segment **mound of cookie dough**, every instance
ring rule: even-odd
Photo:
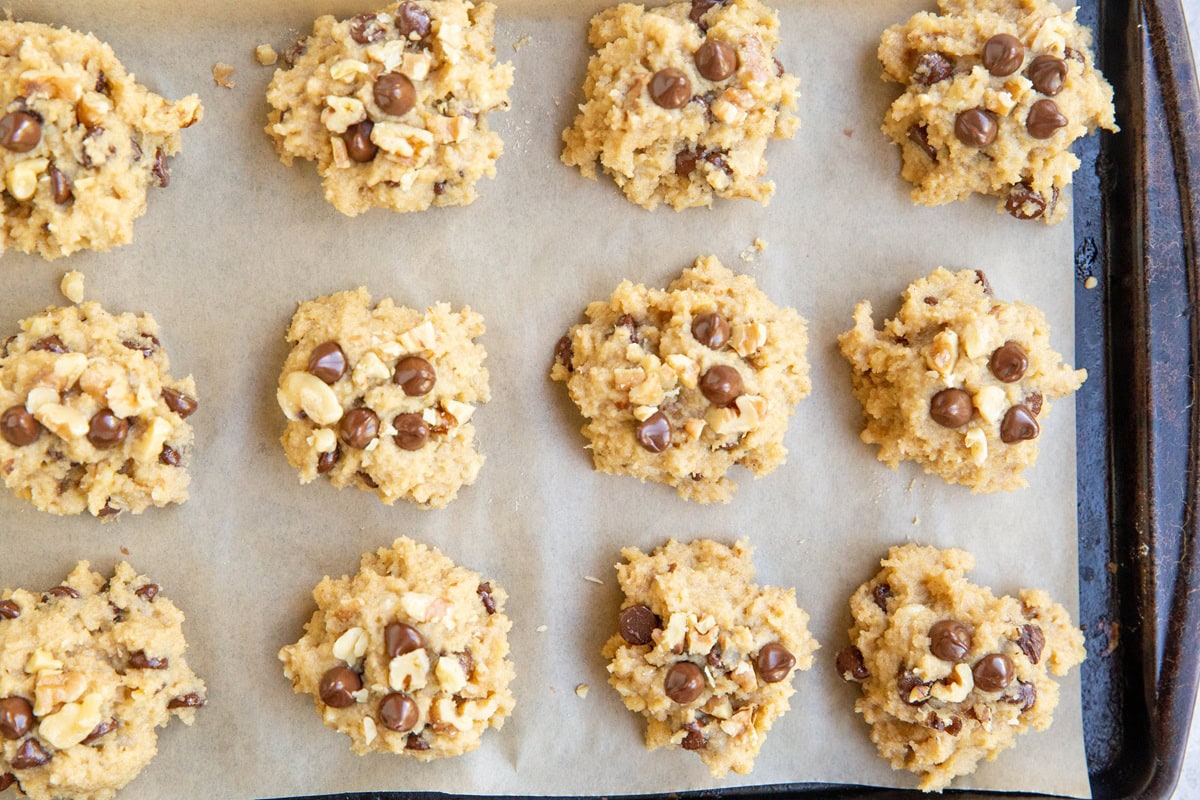
[[[158,336],[158,325],[150,315],[110,314],[94,301],[79,305],[52,308],[20,322],[22,331],[0,345],[0,473],[8,487],[43,511],[64,515],[84,512],[107,519],[125,511],[137,514],[148,508],[187,500],[188,471],[193,433],[187,418],[197,409],[196,390],[192,376],[177,380],[168,373],[170,362]]]
[[[0,790],[15,782],[22,793],[34,799],[107,800],[137,776],[156,754],[157,731],[175,716],[190,725],[205,700],[205,684],[187,665],[182,627],[184,616],[156,585],[125,563],[118,564],[111,579],[90,570],[87,562],[80,562],[62,584],[40,593],[19,589],[0,592]]]
[[[807,630],[808,615],[796,605],[795,590],[756,586],[750,548],[743,540],[730,547],[707,539],[685,544],[672,540],[648,555],[633,547],[622,550],[626,563],[617,566],[618,580],[626,598],[618,618],[618,630],[603,647],[603,657],[610,659],[609,680],[629,709],[647,717],[646,744],[649,749],[681,747],[696,752],[714,776],[750,773],[756,756],[775,720],[789,709],[795,671],[808,669],[819,646]]]
[[[800,123],[795,114],[798,78],[785,72],[775,53],[780,41],[777,13],[757,0],[694,0],[652,8],[626,3],[604,10],[592,19],[588,41],[597,52],[590,60],[584,87],[585,99],[572,126],[564,132],[563,163],[578,167],[585,176],[595,179],[598,161],[631,201],[650,210],[665,202],[676,209],[711,205],[714,197],[754,199],[766,204],[775,188],[766,178],[765,150],[770,139],[792,138]]]
[[[673,485],[681,497],[703,503],[728,502],[737,486],[725,474],[738,463],[761,477],[785,462],[786,452],[782,442],[794,406],[809,393],[806,323],[794,309],[774,305],[749,276],[733,274],[714,257],[701,257],[664,291],[623,281],[608,301],[593,302],[586,310],[587,322],[573,326],[557,344],[551,378],[567,383],[571,398],[589,422],[581,429],[590,442],[594,465],[600,471]]]
[[[892,105],[881,128],[902,148],[902,177],[915,184],[911,199],[921,205],[940,205],[977,193],[999,196],[998,209],[1022,220],[1038,219],[1050,225],[1067,217],[1068,203],[1060,196],[1081,162],[1069,150],[1074,141],[1100,128],[1116,132],[1112,89],[1093,63],[1091,31],[1076,22],[1076,9],[1063,12],[1052,0],[939,0],[940,14],[922,12],[884,32],[878,52],[885,79],[906,85],[906,91]]]
[[[9,248],[53,259],[84,249],[104,251],[132,240],[133,221],[145,213],[148,186],[167,187],[170,176],[167,158],[180,150],[180,131],[200,120],[203,110],[195,94],[173,104],[134,81],[108,45],[91,35],[35,23],[0,20],[0,136],[0,170],[6,191],[0,194],[0,251]]]
[[[1018,734],[1048,728],[1059,699],[1058,684],[1051,676],[1061,676],[1084,660],[1083,636],[1071,621],[1067,611],[1042,590],[1022,589],[1016,597],[995,597],[990,589],[973,584],[964,577],[974,566],[973,556],[959,549],[942,550],[910,544],[891,548],[878,575],[858,588],[849,601],[854,624],[849,633],[851,644],[837,654],[836,668],[844,680],[861,683],[862,695],[854,707],[871,727],[871,739],[894,769],[907,769],[920,777],[923,791],[942,791],[957,776],[971,774],[980,760],[994,760],[999,753],[1015,744]]]
[[[286,337],[294,346],[284,365],[276,398],[289,421],[281,440],[288,459],[306,484],[322,473],[339,489],[352,485],[374,492],[389,506],[401,497],[428,508],[443,507],[456,497],[459,487],[473,483],[485,459],[475,448],[475,428],[470,422],[476,404],[489,401],[488,371],[481,366],[487,354],[474,340],[485,332],[482,316],[467,307],[456,313],[444,302],[421,311],[395,305],[388,297],[371,306],[368,290],[362,288],[301,303]]]
[[[276,71],[266,95],[271,109],[267,128],[285,165],[297,158],[315,161],[323,182],[325,199],[341,212],[352,217],[376,206],[404,212],[471,203],[477,196],[475,185],[483,175],[493,177],[503,145],[499,135],[488,128],[487,113],[508,108],[513,72],[510,64],[496,64],[493,40],[495,5],[457,0],[408,0],[340,22],[328,15],[316,19],[312,33],[289,52],[291,66]]]
[[[508,652],[509,618],[503,613],[507,594],[499,585],[453,562],[438,551],[402,537],[386,548],[364,555],[355,577],[325,578],[313,592],[318,607],[297,644],[284,647],[278,654],[296,692],[312,694],[324,724],[349,736],[355,753],[390,752],[424,761],[474,751],[488,727],[501,728],[516,702],[509,685],[515,674]]]
[[[900,460],[913,460],[948,482],[969,486],[975,494],[1008,491],[1028,485],[1021,472],[1036,463],[1041,423],[1050,412],[1051,402],[1077,390],[1087,377],[1086,370],[1073,370],[1049,344],[1049,326],[1040,310],[1019,302],[1007,303],[996,300],[983,272],[967,270],[953,273],[941,268],[912,284],[903,292],[899,312],[876,331],[869,301],[856,305],[853,328],[839,337],[841,352],[851,364],[853,391],[864,408],[865,427],[860,437],[865,443],[881,445],[877,457],[895,470]]]

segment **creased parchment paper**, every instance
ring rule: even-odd
[[[128,800],[195,797],[248,798],[384,789],[513,794],[619,794],[815,781],[916,786],[879,759],[852,704],[859,690],[836,677],[833,656],[845,643],[851,590],[874,573],[888,546],[908,540],[970,549],[980,564],[973,577],[1000,592],[1043,586],[1075,613],[1077,596],[1073,402],[1058,402],[1044,427],[1031,487],[1006,496],[974,496],[908,465],[892,473],[859,438],[860,413],[835,341],[863,297],[890,315],[904,286],[937,266],[985,268],[1000,298],[1033,302],[1048,314],[1056,348],[1073,355],[1072,231],[1069,223],[1050,228],[997,215],[989,198],[929,210],[910,206],[895,147],[878,131],[882,113],[900,88],[882,83],[875,54],[879,33],[927,4],[780,0],[784,64],[801,77],[801,131],[768,151],[777,193],[769,207],[723,200],[712,210],[647,212],[628,203],[609,180],[589,181],[559,162],[561,132],[574,114],[587,60],[586,21],[602,2],[499,1],[497,55],[517,65],[512,111],[490,117],[507,144],[497,174],[473,206],[403,215],[378,210],[350,220],[325,203],[312,165],[282,166],[265,134],[265,89],[273,70],[254,63],[252,48],[268,41],[280,52],[322,12],[350,15],[372,7],[344,0],[74,1],[15,2],[15,17],[93,30],[150,87],[172,98],[199,91],[207,116],[185,136],[169,190],[153,192],[132,244],[104,255],[82,254],[50,265],[12,252],[1,259],[0,331],[61,298],[56,285],[66,268],[87,274],[87,295],[114,311],[150,311],[160,321],[175,375],[194,373],[200,392],[191,502],[102,526],[92,518],[53,518],[0,491],[0,586],[54,586],[79,558],[106,570],[123,557],[155,578],[186,613],[190,663],[209,683],[209,702],[191,730],[176,722],[162,735],[158,759],[120,796]],[[775,302],[795,306],[810,322],[813,393],[790,423],[788,464],[757,482],[742,471],[733,503],[706,507],[684,503],[667,487],[593,473],[575,408],[547,376],[555,342],[591,300],[606,297],[623,277],[663,286],[700,254],[753,274]],[[362,285],[407,305],[469,304],[484,315],[494,400],[474,416],[486,462],[478,482],[443,511],[425,512],[402,502],[390,509],[366,492],[299,485],[277,442],[284,423],[274,397],[287,323],[300,300]],[[356,756],[283,676],[275,652],[298,637],[313,608],[310,591],[322,576],[354,572],[360,556],[404,533],[429,543],[508,588],[517,704],[513,717],[472,755],[426,766],[388,755]],[[644,750],[642,723],[608,686],[599,647],[614,628],[620,598],[613,569],[623,545],[654,548],[668,537],[751,538],[762,583],[795,587],[821,646],[814,669],[796,675],[793,708],[771,731],[752,775],[716,781],[689,752]],[[1076,668],[1065,680],[1054,724],[955,785],[1088,795]],[[210,72],[217,61],[235,66],[233,90],[215,87]],[[770,245],[749,264],[738,257],[757,236]],[[573,693],[581,682],[593,687],[585,700]]]

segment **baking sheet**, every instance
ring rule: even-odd
[[[852,707],[858,690],[836,677],[832,657],[845,643],[849,593],[872,574],[888,546],[907,540],[968,547],[981,563],[973,577],[1001,592],[1043,586],[1077,613],[1074,402],[1055,403],[1029,489],[1003,496],[973,496],[907,465],[892,473],[858,437],[860,412],[835,342],[860,298],[890,314],[903,287],[936,266],[984,268],[1001,299],[1022,299],[1046,310],[1059,351],[1073,353],[1073,231],[997,216],[989,198],[929,210],[910,206],[893,147],[877,128],[898,87],[881,83],[874,53],[881,30],[929,4],[907,0],[875,4],[780,0],[784,64],[801,77],[801,132],[768,150],[777,194],[768,209],[743,200],[704,210],[647,212],[628,203],[607,179],[592,183],[558,161],[561,132],[573,116],[587,60],[586,21],[603,1],[499,0],[497,55],[517,65],[512,110],[489,118],[507,144],[497,174],[470,208],[344,218],[323,201],[312,165],[281,166],[263,130],[269,69],[256,65],[250,51],[264,41],[281,51],[322,12],[350,15],[372,5],[341,0],[212,0],[203,3],[37,0],[12,4],[16,17],[94,30],[148,86],[172,98],[199,91],[207,117],[185,135],[169,190],[156,191],[129,247],[47,263],[11,252],[1,258],[0,331],[61,298],[56,287],[64,269],[81,269],[88,277],[87,295],[114,311],[150,311],[159,319],[176,374],[194,373],[200,392],[191,502],[102,525],[90,518],[56,519],[0,492],[0,586],[53,586],[80,557],[106,570],[123,557],[155,578],[186,613],[190,663],[209,683],[209,703],[192,729],[174,723],[160,738],[160,755],[121,796],[246,798],[385,789],[518,794],[635,793],[810,781],[916,786],[879,759]],[[810,322],[813,395],[801,404],[788,432],[789,463],[763,480],[735,473],[742,488],[729,506],[685,504],[669,488],[592,472],[576,409],[547,375],[556,338],[624,277],[663,286],[700,254],[753,274],[774,301],[795,306]],[[320,577],[355,571],[359,556],[405,533],[424,541],[508,587],[518,703],[513,717],[466,758],[424,765],[386,755],[355,756],[283,677],[275,652],[299,636]],[[388,509],[366,492],[299,485],[277,441],[284,422],[274,398],[287,324],[299,300],[360,285],[418,308],[442,300],[483,312],[494,399],[474,417],[488,464],[448,509],[427,513],[402,502]],[[762,583],[795,587],[822,648],[812,671],[798,674],[792,711],[775,724],[751,776],[715,780],[689,752],[644,750],[641,722],[606,684],[600,647],[613,628],[620,599],[613,568],[623,544],[651,548],[671,537],[751,538]],[[1065,679],[1055,724],[955,786],[1089,795],[1076,669]],[[237,67],[233,90],[214,87],[210,68],[220,60]],[[750,262],[738,258],[758,236],[770,245]],[[585,700],[572,691],[581,682],[593,687]]]

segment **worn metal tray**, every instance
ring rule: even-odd
[[[1116,90],[1120,134],[1095,136],[1076,145],[1083,164],[1075,177],[1076,365],[1088,369],[1089,379],[1077,396],[1077,443],[1080,613],[1089,655],[1082,668],[1086,747],[1092,790],[1097,799],[1159,800],[1171,797],[1183,763],[1200,665],[1200,562],[1197,511],[1200,469],[1200,321],[1197,317],[1200,266],[1200,95],[1180,0],[1080,0],[1080,19],[1096,32],[1099,63]],[[801,784],[748,790],[689,793],[688,797],[916,798],[917,792],[868,787]],[[422,792],[326,796],[323,800],[422,800],[439,796]],[[958,798],[984,798],[986,792],[948,791]],[[1098,279],[1096,288],[1084,287],[1089,276]]]

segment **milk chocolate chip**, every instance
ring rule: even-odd
[[[1058,129],[1068,124],[1067,118],[1063,115],[1054,101],[1049,99],[1043,99],[1036,102],[1031,106],[1026,119],[1026,127],[1031,136],[1038,139],[1047,139],[1053,136]]]
[[[419,719],[419,710],[414,700],[408,695],[396,692],[391,693],[384,697],[380,704],[379,711],[380,719],[384,726],[390,730],[402,733],[412,730],[416,725]]]
[[[436,374],[433,367],[426,359],[416,356],[407,356],[397,363],[393,377],[393,382],[401,386],[407,396],[422,396],[428,394],[436,384]]]
[[[699,315],[692,320],[691,330],[693,337],[701,344],[713,350],[719,350],[729,341],[731,330],[729,322],[720,314],[716,312],[712,312]]]
[[[6,410],[0,418],[0,433],[7,442],[17,447],[27,446],[37,441],[42,430],[41,424],[27,411],[23,405],[17,405]]]
[[[328,341],[319,345],[312,351],[307,367],[307,371],[317,377],[325,383],[332,385],[346,373],[347,363],[344,352],[338,343],[333,341]]]
[[[702,670],[695,664],[689,661],[685,661],[674,664],[668,671],[664,680],[664,691],[668,698],[681,705],[685,705],[694,701],[700,696],[704,688],[704,676]]]
[[[999,692],[1004,690],[1012,681],[1015,675],[1015,668],[1010,658],[1004,654],[994,653],[985,656],[976,663],[973,669],[974,682],[976,687],[986,692]]]
[[[34,115],[24,111],[13,111],[0,118],[0,145],[12,152],[25,153],[35,148],[40,141],[42,133],[42,124]]]
[[[1056,96],[1063,88],[1068,69],[1064,60],[1050,55],[1041,55],[1033,60],[1026,73],[1036,90],[1041,93],[1050,96]]]
[[[355,703],[354,693],[362,689],[361,677],[348,667],[338,666],[332,668],[325,673],[320,682],[319,693],[321,700],[328,706],[335,708],[347,708]]]
[[[759,674],[766,683],[773,683],[784,680],[790,672],[796,661],[794,655],[778,642],[770,642],[761,648],[756,659],[756,663]]]
[[[350,447],[357,449],[365,449],[378,434],[379,430],[379,419],[377,414],[369,408],[356,408],[345,413],[338,424],[339,434],[341,441]]]
[[[1026,406],[1019,404],[1010,408],[1003,419],[1001,425],[1001,440],[1007,444],[1011,444],[1022,441],[1036,439],[1040,432],[1040,427],[1035,416]]]
[[[651,644],[653,631],[661,627],[661,621],[647,605],[635,605],[621,610],[619,617],[619,633],[628,644],[637,646]]]
[[[717,39],[709,38],[700,47],[696,52],[694,58],[698,72],[709,81],[718,82],[727,79],[736,71],[738,60],[737,53],[733,46]]]
[[[373,92],[375,101],[385,113],[395,116],[402,116],[410,111],[414,107],[416,100],[416,90],[409,78],[399,73],[388,73],[380,76],[376,81]]]
[[[940,425],[950,428],[957,428],[967,423],[971,418],[973,411],[973,403],[970,395],[962,389],[951,388],[942,390],[933,396],[930,406],[930,417]]]
[[[989,39],[985,44],[982,55],[982,60],[985,67],[993,75],[1000,77],[1009,75],[1017,71],[1023,62],[1025,51],[1021,41],[1011,34],[997,34]]]
[[[682,71],[674,68],[665,68],[655,73],[650,82],[649,89],[653,101],[662,108],[669,109],[680,109],[690,101],[692,94],[691,82]]]
[[[959,663],[966,660],[971,648],[973,637],[970,627],[958,620],[941,620],[933,625],[929,630],[930,650],[937,658],[953,663]]]
[[[1008,341],[992,353],[989,362],[989,369],[998,380],[1006,383],[1010,383],[1020,380],[1026,372],[1029,362],[1025,350],[1016,342]]]
[[[955,135],[961,143],[969,147],[980,148],[988,146],[995,140],[998,130],[997,120],[993,113],[983,108],[974,108],[958,113],[955,124]]]
[[[638,444],[648,451],[654,453],[664,452],[670,444],[671,438],[671,427],[668,418],[661,412],[657,412],[638,424],[635,435]]]
[[[102,409],[91,418],[87,435],[88,441],[95,447],[99,449],[109,449],[120,445],[127,437],[129,426],[128,420],[119,418],[109,409]]]

